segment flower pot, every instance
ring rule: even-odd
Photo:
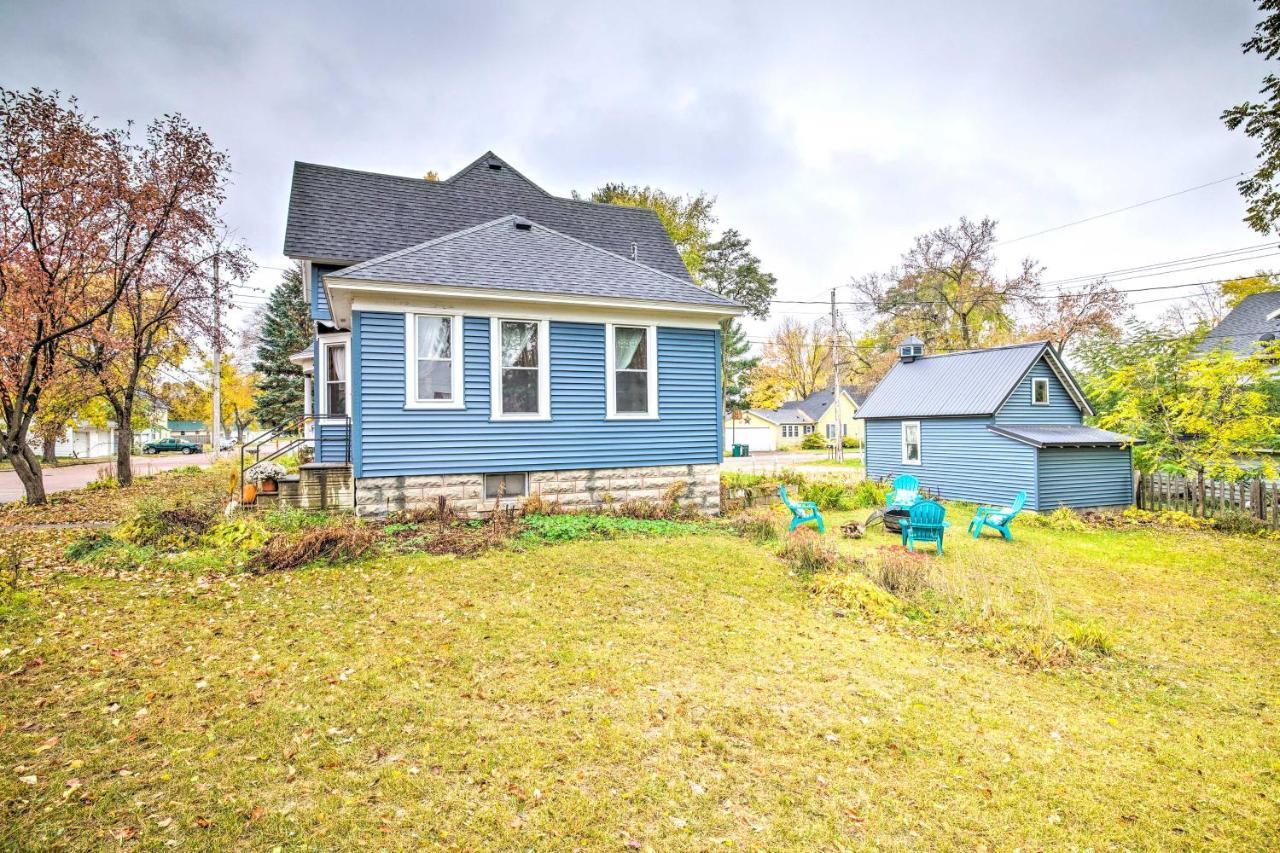
[[[265,478],[259,485],[258,490],[263,494],[275,494],[278,490],[278,485],[276,480],[272,478]]]
[[[242,489],[242,504],[251,504],[256,500],[257,492],[257,486],[252,483],[245,483]]]

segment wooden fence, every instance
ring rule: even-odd
[[[1173,509],[1197,516],[1210,518],[1229,513],[1239,513],[1258,519],[1273,528],[1280,529],[1280,483],[1258,479],[1237,481],[1203,480],[1166,473],[1139,474],[1135,486],[1136,503],[1139,508],[1152,510]]]

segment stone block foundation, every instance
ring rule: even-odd
[[[558,502],[567,509],[582,509],[598,507],[610,501],[617,503],[630,500],[662,501],[676,482],[686,484],[680,505],[692,505],[705,515],[717,515],[720,509],[719,464],[678,465],[550,471],[532,471],[527,474],[529,495],[539,494],[549,502]],[[447,474],[390,477],[361,477],[356,482],[356,511],[363,515],[378,515],[397,510],[435,507],[442,494],[454,510],[475,515],[491,509],[493,502],[484,500],[483,474]]]

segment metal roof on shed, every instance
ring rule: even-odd
[[[987,429],[991,432],[1037,447],[1127,446],[1136,442],[1131,437],[1091,426],[1075,424],[1002,424],[988,425]]]
[[[991,415],[998,411],[1013,390],[1040,357],[1051,350],[1046,342],[1038,342],[920,357],[910,362],[900,360],[873,389],[859,409],[858,416],[865,419]],[[1074,396],[1079,392],[1065,370],[1051,354],[1052,365]]]

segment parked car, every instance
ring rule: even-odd
[[[143,453],[150,455],[168,452],[179,452],[188,455],[200,452],[202,448],[198,445],[180,438],[171,437],[148,443],[143,446]]]

